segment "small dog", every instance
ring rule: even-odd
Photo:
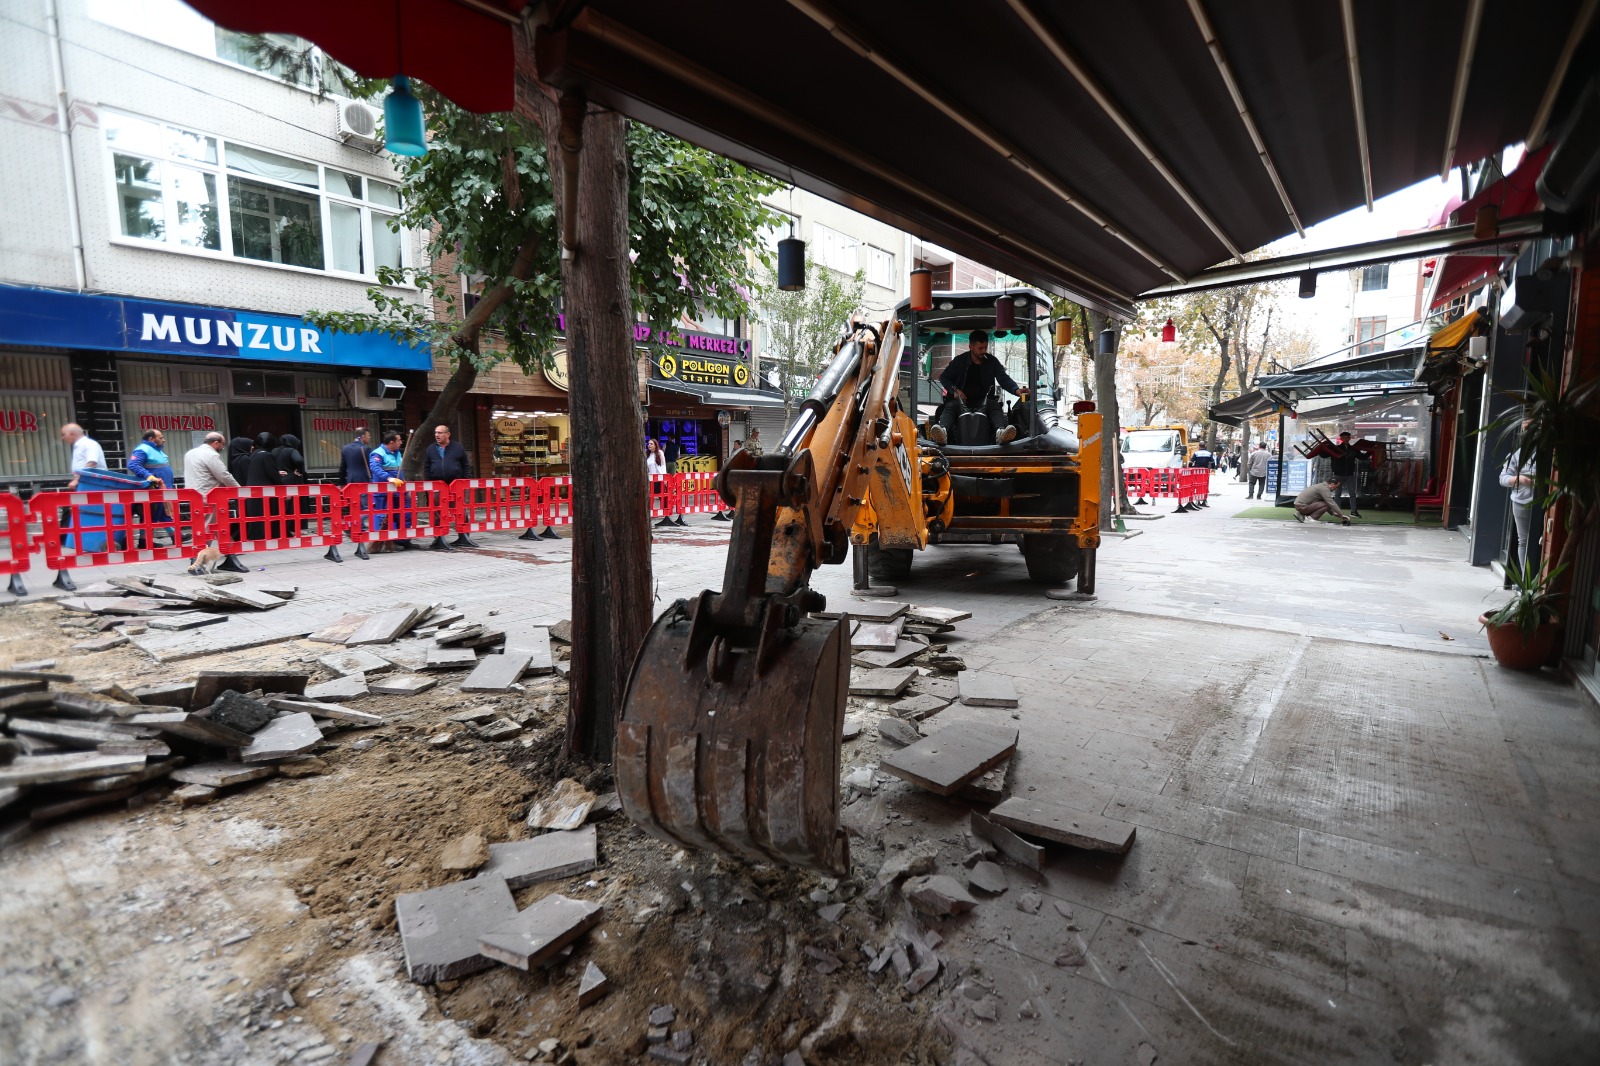
[[[214,572],[225,556],[214,543],[205,548],[193,559],[190,567],[187,572],[192,575],[208,574]]]

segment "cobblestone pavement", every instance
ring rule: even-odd
[[[1041,876],[1008,865],[1009,891],[940,926],[952,962],[999,997],[994,1022],[952,1008],[945,1025],[969,1052],[992,1064],[1252,1062],[1544,1063],[1586,1060],[1600,1026],[1600,714],[1555,674],[1514,675],[1490,661],[1475,618],[1496,600],[1497,579],[1464,563],[1465,541],[1443,530],[1322,526],[1231,518],[1245,506],[1242,487],[1219,479],[1209,508],[1128,524],[1139,536],[1108,540],[1100,552],[1098,600],[1058,604],[1029,583],[1015,547],[940,547],[920,556],[900,598],[973,610],[950,647],[972,668],[1011,675],[1022,699],[1016,711],[955,706],[925,723],[930,730],[967,718],[1016,723],[1022,736],[1007,789],[1137,825],[1137,840],[1127,857],[1052,848]],[[570,543],[482,534],[479,552],[392,554],[336,565],[307,550],[249,560],[301,585],[305,608],[332,614],[407,598],[499,611],[505,621],[552,622],[567,616]],[[895,783],[880,791],[894,817],[880,847],[857,846],[855,860],[870,872],[894,848],[923,837],[946,843],[939,861],[958,873],[968,806]],[[720,581],[728,527],[697,518],[688,528],[658,531],[653,555],[659,607]],[[4,863],[40,894],[47,848],[59,863],[80,830],[68,824]],[[53,937],[38,915],[11,910],[11,936]],[[816,582],[833,599],[849,589],[848,567],[829,568]],[[1017,906],[1029,890],[1045,900],[1036,914]],[[858,745],[845,752],[846,773],[866,758]],[[34,573],[29,588],[45,590],[50,575]]]

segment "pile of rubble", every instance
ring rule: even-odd
[[[62,619],[61,626],[88,630],[100,634],[73,645],[74,651],[91,652],[107,650],[127,643],[129,637],[151,631],[185,632],[224,623],[233,611],[269,611],[296,597],[299,587],[279,582],[256,582],[246,586],[237,574],[217,573],[200,576],[152,577],[147,576],[119,577],[76,588],[75,594],[55,600],[58,607],[77,618]]]
[[[23,838],[37,825],[118,802],[134,808],[172,793],[183,804],[209,802],[225,789],[278,774],[305,776],[322,768],[311,754],[330,732],[383,725],[383,717],[307,698],[307,673],[288,671],[202,671],[194,681],[126,690],[116,684],[101,686],[101,697],[57,691],[52,686],[75,682],[71,675],[47,672],[55,663],[41,662],[0,672],[0,809],[11,815],[0,828],[0,845]]]

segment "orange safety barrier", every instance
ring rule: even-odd
[[[540,481],[529,478],[470,478],[451,482],[453,525],[457,533],[529,529],[541,524],[543,493]]]
[[[418,537],[439,537],[448,534],[453,518],[451,483],[436,481],[412,481],[395,488],[387,483],[355,483],[344,486],[342,493],[346,506],[347,535],[351,541],[359,544],[407,539]]]
[[[30,545],[27,530],[27,509],[20,499],[9,494],[0,494],[0,556],[0,574],[10,574],[10,591],[17,596],[27,595],[22,576],[30,567]]]
[[[53,491],[36,494],[29,502],[29,513],[41,526],[40,541],[48,568],[58,570],[123,563],[188,558],[197,554],[207,543],[205,498],[195,489],[131,489],[110,491]]]
[[[319,484],[217,487],[205,494],[208,513],[208,540],[214,539],[220,551],[228,556],[248,552],[338,545],[345,539],[345,496],[338,486]]]
[[[547,526],[570,525],[572,521],[572,480],[570,476],[554,476],[540,479],[542,502],[541,501],[542,520]]]

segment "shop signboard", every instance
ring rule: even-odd
[[[1266,491],[1275,495],[1296,495],[1307,487],[1309,474],[1310,462],[1304,459],[1284,461],[1281,480],[1280,476],[1280,461],[1276,459],[1269,459]]]
[[[428,370],[432,358],[426,345],[414,348],[377,333],[336,333],[311,327],[298,317],[229,309],[0,285],[0,344],[105,350],[124,352],[385,369]]]

